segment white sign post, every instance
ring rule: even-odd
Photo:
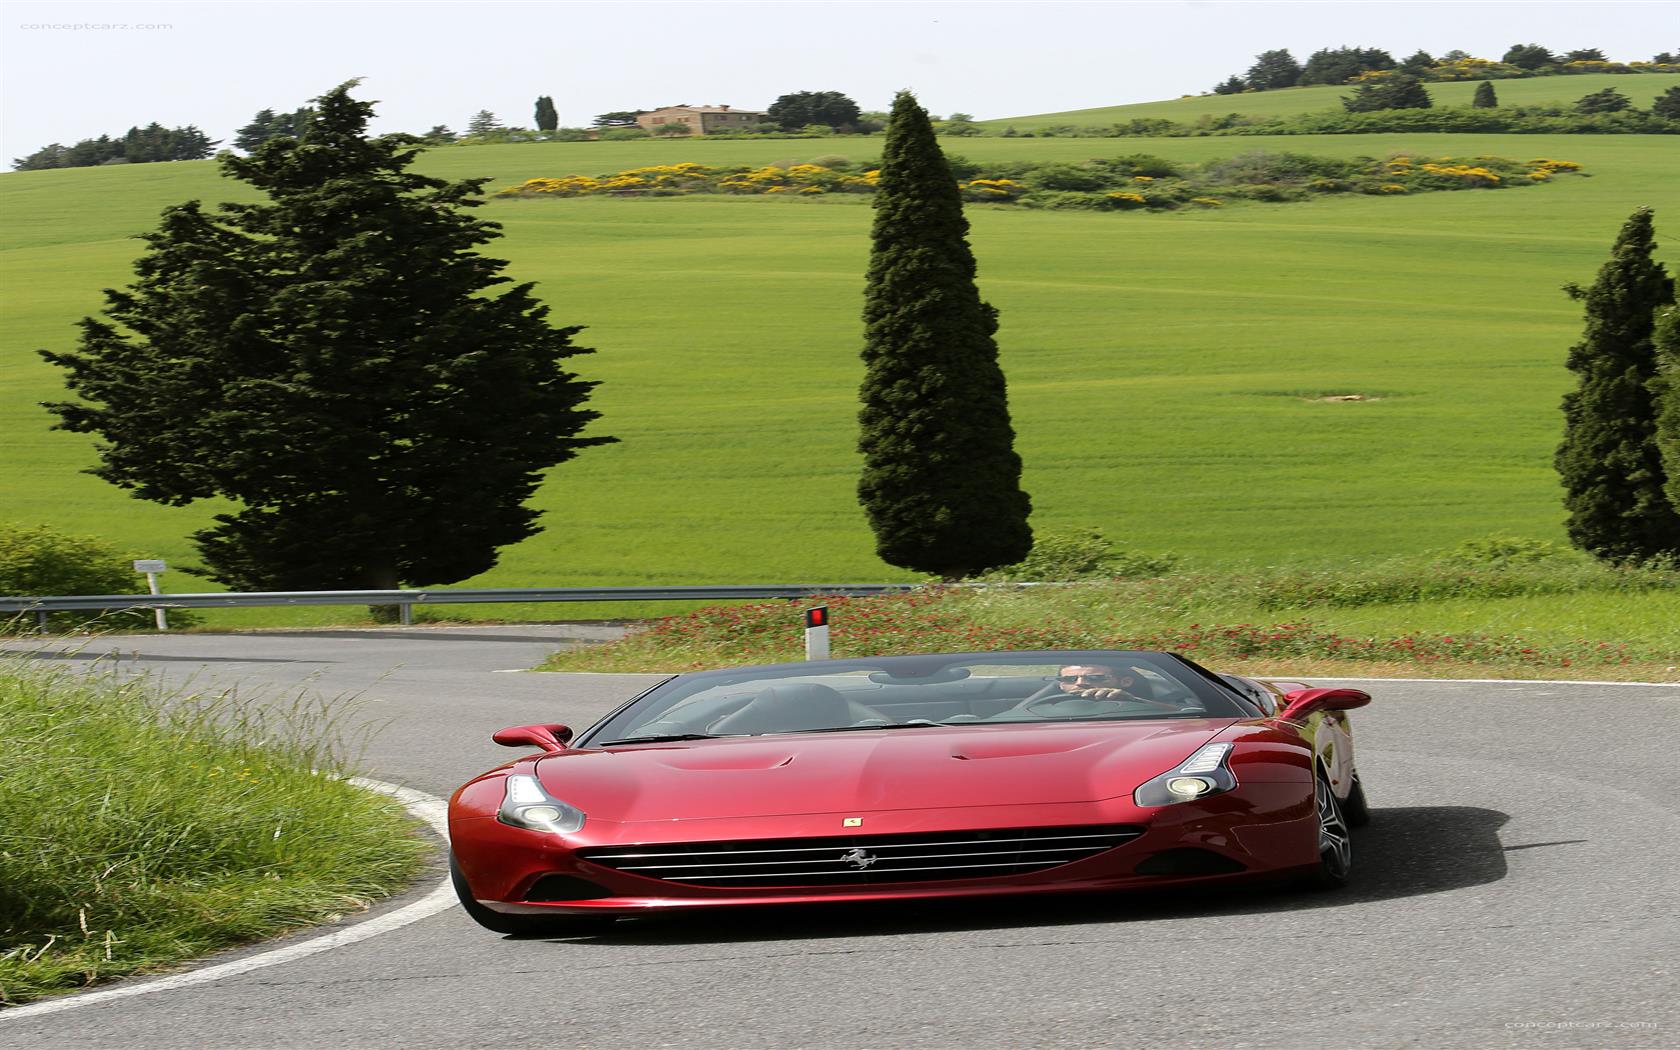
[[[804,611],[806,660],[827,660],[830,656],[830,634],[827,607],[817,607]]]
[[[155,559],[145,559],[133,561],[134,572],[146,574],[149,592],[155,596],[161,593],[157,576],[167,570],[166,561]],[[154,608],[155,625],[159,631],[166,631],[168,627],[165,608]]]

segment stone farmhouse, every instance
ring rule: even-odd
[[[636,118],[639,126],[650,131],[668,124],[688,125],[691,135],[703,135],[721,132],[746,130],[769,119],[767,113],[755,111],[737,110],[725,105],[713,106],[671,106],[640,114]]]

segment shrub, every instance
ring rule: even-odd
[[[1465,541],[1446,553],[1442,559],[1446,564],[1499,567],[1526,565],[1557,561],[1579,560],[1570,548],[1548,541],[1525,538],[1503,533],[1497,533],[1484,538]]]
[[[144,584],[132,568],[133,555],[123,554],[94,538],[60,533],[46,526],[0,525],[0,595],[25,596],[135,594],[144,592]],[[91,626],[120,630],[151,629],[155,618],[150,610],[86,610],[49,613],[45,627],[59,631]],[[40,620],[32,614],[22,614],[10,619],[0,618],[0,633],[35,629]],[[183,626],[197,622],[197,618],[180,610],[169,613],[172,625]]]
[[[1153,555],[1119,551],[1096,527],[1081,530],[1044,532],[1036,534],[1031,552],[1020,562],[999,568],[979,578],[990,581],[1023,582],[1065,582],[1122,578],[1143,578],[1163,575],[1173,569],[1180,559],[1174,554]]]
[[[1631,99],[1612,87],[1607,87],[1599,91],[1587,94],[1576,101],[1574,108],[1577,112],[1583,114],[1597,114],[1616,113],[1633,108]]]

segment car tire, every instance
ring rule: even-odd
[[[1319,856],[1318,864],[1309,871],[1306,881],[1312,887],[1325,890],[1340,888],[1348,883],[1352,870],[1352,846],[1350,832],[1341,806],[1323,775],[1316,775],[1314,779],[1314,804],[1317,828],[1316,833]]]
[[[495,933],[518,936],[546,936],[551,937],[580,936],[602,933],[617,921],[611,917],[573,916],[542,916],[510,915],[494,911],[481,904],[475,899],[454,855],[450,853],[449,861],[451,883],[464,910],[477,924]]]
[[[1342,815],[1347,825],[1354,828],[1363,827],[1371,822],[1371,813],[1363,786],[1358,774],[1354,773],[1352,779],[1352,786],[1347,798],[1341,802]]]

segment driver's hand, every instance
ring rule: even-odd
[[[1082,689],[1071,695],[1082,698],[1108,700],[1119,700],[1140,703],[1175,711],[1180,709],[1178,705],[1170,702],[1137,696],[1126,692],[1123,688],[1103,687]]]

